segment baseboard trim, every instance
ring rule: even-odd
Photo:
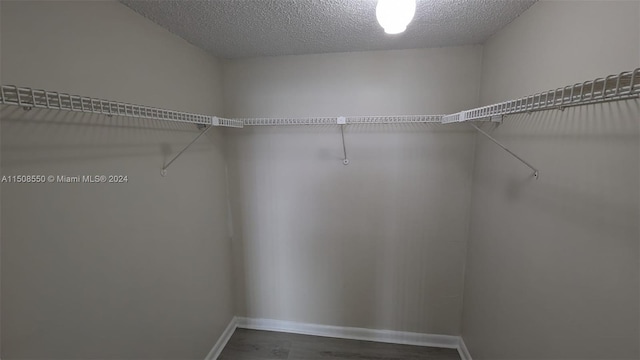
[[[238,321],[237,317],[233,317],[230,322],[204,360],[216,360],[222,351],[233,334],[237,326]]]
[[[460,337],[458,349],[459,354],[462,360],[472,360],[472,358],[470,354],[462,337],[461,335]]]
[[[473,360],[462,338],[458,336],[419,333],[399,331],[336,326],[266,319],[239,317],[233,317],[230,322],[207,356],[204,360],[216,360],[237,328],[294,333],[298,334],[380,342],[387,343],[457,349],[461,360]]]
[[[460,354],[460,347],[461,341],[460,336],[440,335],[388,330],[384,330],[314,324],[267,319],[261,319],[237,317],[237,327],[246,329],[275,331],[318,336],[370,341],[399,344],[458,349]],[[461,355],[462,360],[470,360]]]

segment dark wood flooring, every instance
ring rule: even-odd
[[[456,349],[449,349],[381,343],[375,342],[302,335],[278,332],[236,329],[234,333],[218,358],[218,360],[269,360],[275,359],[320,360],[410,360],[461,360]]]

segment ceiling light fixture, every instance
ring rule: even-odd
[[[379,23],[384,29],[387,34],[398,34],[404,32],[407,26],[414,17],[416,8],[416,0],[378,0],[376,11],[376,16]]]

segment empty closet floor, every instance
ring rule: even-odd
[[[283,359],[310,360],[322,359],[327,360],[351,360],[355,359],[388,360],[461,360],[456,349],[450,349],[393,344],[303,335],[277,332],[236,329],[234,333],[218,358],[218,360],[244,360]]]

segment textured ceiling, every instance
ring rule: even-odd
[[[418,0],[415,18],[404,33],[397,35],[386,35],[375,19],[376,0],[197,0],[120,0],[124,4],[193,44],[221,58],[235,58],[280,55],[373,50],[420,48],[477,44],[482,43],[532,5],[537,0]]]

